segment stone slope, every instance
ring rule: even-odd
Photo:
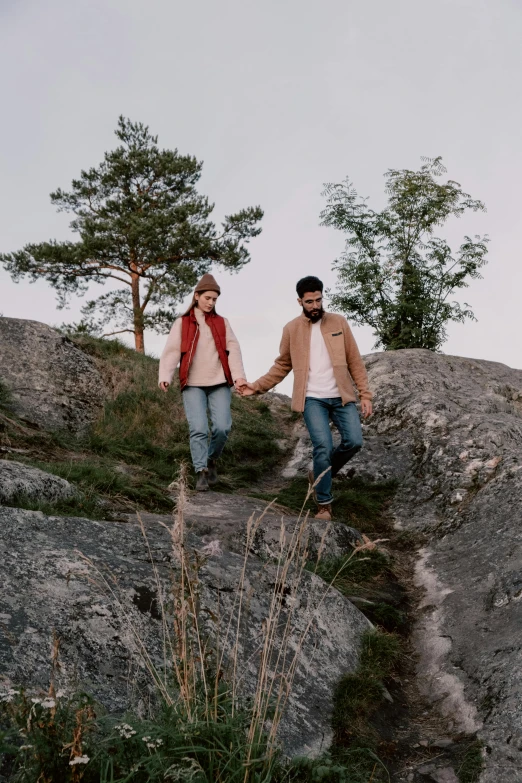
[[[447,717],[454,732],[478,730],[487,750],[482,783],[520,783],[522,776],[522,372],[494,362],[439,355],[424,350],[406,350],[365,356],[371,387],[375,393],[375,414],[365,427],[365,449],[346,467],[358,477],[377,480],[395,479],[400,482],[393,508],[396,524],[403,529],[426,533],[429,543],[421,553],[416,577],[425,594],[415,634],[420,657],[418,672],[424,692]],[[304,431],[285,472],[289,476],[306,469],[310,461],[309,441]]]
[[[38,321],[0,317],[0,381],[11,391],[14,412],[23,419],[47,431],[64,430],[74,434],[83,432],[93,422],[100,412],[105,394],[103,381],[92,359],[56,330]]]

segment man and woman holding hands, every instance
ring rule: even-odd
[[[227,319],[217,314],[216,303],[221,290],[213,276],[206,273],[196,286],[190,307],[173,325],[160,360],[159,385],[166,392],[178,365],[183,404],[189,427],[191,456],[197,477],[196,490],[204,491],[217,482],[217,465],[232,425],[230,406],[232,386],[243,396],[266,393],[294,371],[292,409],[302,413],[311,438],[313,449],[313,475],[309,475],[312,483],[321,475],[314,494],[318,508],[315,517],[329,522],[332,517],[332,479],[362,447],[362,432],[354,388],[358,391],[362,417],[367,418],[373,411],[366,370],[348,323],[344,316],[323,310],[323,284],[317,277],[307,276],[298,281],[296,288],[301,313],[284,327],[278,356],[269,371],[253,383],[246,382],[239,343]],[[330,420],[334,423],[341,436],[340,445],[333,447]],[[210,443],[208,413],[211,421]]]

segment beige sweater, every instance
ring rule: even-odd
[[[354,384],[362,400],[371,400],[373,396],[369,388],[366,370],[350,328],[345,318],[338,314],[326,312],[322,317],[320,329],[332,364],[335,379],[343,405],[356,400]],[[279,383],[293,370],[294,378],[292,401],[292,409],[300,412],[304,410],[310,367],[310,351],[312,326],[311,321],[302,314],[284,326],[280,349],[280,353],[271,369],[263,376],[252,384],[258,393],[264,393]]]
[[[200,332],[199,339],[189,372],[188,385],[193,386],[211,386],[226,383],[226,379],[210,328],[207,324],[203,313],[197,306],[194,310]],[[160,359],[159,374],[159,383],[165,382],[170,384],[181,357],[182,318],[177,318],[172,327]],[[245,377],[239,343],[233,332],[227,319],[224,319],[226,327],[226,348],[229,353],[228,358],[233,381]]]

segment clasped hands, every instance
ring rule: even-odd
[[[242,396],[250,396],[256,394],[256,391],[252,384],[248,383],[245,378],[240,378],[235,381],[234,384],[236,391]]]

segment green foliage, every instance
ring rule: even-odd
[[[484,748],[483,743],[477,738],[466,748],[460,765],[457,770],[459,783],[477,783],[479,779],[484,766],[484,758],[483,754]]]
[[[83,508],[82,516],[98,517],[101,508],[95,497],[102,495],[124,506],[134,505],[153,511],[171,512],[172,500],[166,489],[178,473],[180,462],[190,462],[188,429],[178,385],[173,384],[166,395],[159,389],[157,383],[158,363],[156,359],[138,353],[116,340],[104,340],[83,334],[74,337],[74,341],[95,360],[106,382],[110,395],[105,403],[103,413],[83,442],[61,433],[47,435],[44,446],[49,455],[45,459],[40,433],[22,435],[15,429],[9,431],[9,438],[27,449],[34,445],[34,455],[21,459],[62,477],[81,488],[81,500],[48,505],[29,501],[25,498],[17,499],[20,506],[57,514],[75,514]],[[283,456],[276,443],[286,419],[290,425],[290,414],[282,411],[275,419],[268,405],[262,401],[245,401],[234,395],[232,401],[233,429],[219,465],[220,482],[215,489],[228,490],[251,485],[276,467]]]
[[[0,381],[0,409],[9,410],[12,400],[12,396],[10,391],[8,387],[4,383]]]
[[[335,519],[356,526],[361,525],[366,534],[371,535],[379,525],[384,508],[393,496],[396,490],[396,482],[368,483],[356,478],[350,479],[339,478],[334,481],[334,503],[333,510]],[[308,490],[308,480],[304,477],[295,477],[275,494],[259,493],[255,496],[271,501],[276,498],[278,503],[294,511],[299,512],[302,506]],[[314,500],[310,498],[304,509],[312,511],[315,507]]]
[[[123,783],[151,783],[168,780],[188,783],[366,783],[373,772],[373,781],[389,780],[383,765],[370,749],[358,748],[326,754],[317,759],[296,758],[286,762],[267,753],[266,737],[262,734],[255,738],[253,747],[247,745],[246,727],[249,721],[248,706],[232,709],[231,701],[223,688],[219,698],[219,707],[212,720],[198,718],[188,721],[179,706],[159,708],[151,719],[143,719],[132,713],[118,718],[109,715],[85,693],[36,697],[23,690],[10,690],[0,703],[0,752],[4,760],[0,772],[8,772],[11,783],[36,783],[46,780],[64,783]]]
[[[388,557],[378,550],[365,550],[338,558],[322,559],[316,564],[311,563],[310,568],[327,582],[332,584],[344,594],[349,594],[355,586],[363,586],[389,570],[390,566]]]
[[[281,780],[290,783],[361,783],[389,781],[389,776],[384,766],[378,757],[368,748],[355,748],[348,751],[337,751],[324,755],[318,759],[301,758],[293,759],[285,771],[285,775]],[[279,781],[279,777],[274,778]]]
[[[398,635],[377,631],[369,631],[363,636],[359,666],[356,672],[345,676],[339,683],[335,697],[332,725],[334,730],[336,745],[342,747],[364,744],[371,748],[374,742],[374,733],[371,726],[371,718],[383,701],[385,683],[396,671],[401,653],[401,643]]]
[[[89,442],[89,448],[101,456],[121,460],[128,464],[134,464],[166,484],[173,480],[179,461],[190,461],[189,435],[179,388],[175,382],[166,394],[157,387],[157,360],[137,354],[116,341],[82,337],[77,342],[84,350],[108,363],[116,392],[114,397],[106,402],[103,417],[95,426]],[[281,460],[281,454],[275,442],[280,434],[269,407],[262,401],[245,401],[234,395],[232,399],[233,428],[220,462],[221,488],[235,488],[245,486],[261,478]]]
[[[225,218],[219,231],[210,219],[214,206],[195,189],[201,175],[202,164],[193,157],[180,155],[177,150],[161,150],[147,126],[119,117],[116,135],[121,145],[106,154],[100,166],[82,172],[73,182],[69,193],[59,189],[51,194],[51,201],[59,210],[72,214],[71,230],[80,236],[78,241],[32,243],[17,252],[0,255],[0,259],[15,281],[27,276],[33,281],[44,277],[56,290],[59,306],[63,307],[71,295],[84,295],[92,281],[103,285],[109,280],[117,282],[120,286],[88,302],[83,309],[84,318],[76,330],[95,333],[110,322],[116,330],[134,333],[137,350],[143,351],[143,331],[147,328],[162,332],[171,325],[174,315],[173,310],[212,264],[218,264],[229,270],[238,271],[249,261],[248,241],[260,233],[259,222],[264,214],[259,207],[248,208]]]
[[[78,486],[88,498],[98,494],[140,507],[144,507],[152,511],[167,512],[172,510],[173,503],[165,489],[153,475],[131,476],[115,467],[112,463],[108,462],[86,459],[79,461],[35,463],[37,467],[59,476]],[[75,504],[71,503],[71,513],[79,507]],[[86,503],[85,510],[89,512],[89,507]]]
[[[110,515],[107,510],[99,501],[98,497],[92,490],[88,489],[86,493],[80,493],[76,496],[51,502],[36,500],[20,494],[9,499],[9,506],[23,509],[40,511],[45,514],[51,516],[75,516],[93,519],[106,519]]]
[[[479,270],[486,262],[487,236],[465,237],[455,254],[445,239],[434,236],[434,231],[452,217],[460,217],[467,211],[485,210],[484,205],[464,192],[458,183],[450,180],[442,184],[436,180],[446,172],[439,157],[423,164],[418,171],[389,169],[385,176],[388,206],[379,212],[370,209],[365,199],[360,198],[350,181],[327,185],[323,194],[328,204],[321,214],[321,224],[339,229],[347,234],[345,253],[333,264],[338,272],[338,290],[331,298],[332,306],[345,314],[357,324],[369,324],[374,330],[377,345],[385,349],[418,348],[438,350],[446,338],[446,324],[451,321],[461,322],[474,317],[469,305],[449,300],[456,290],[468,286],[468,280],[481,277]]]
[[[246,729],[249,717],[244,708],[232,710],[232,703],[225,691],[219,695],[218,706],[212,720],[205,719],[203,703],[201,717],[194,717],[189,720],[180,705],[160,707],[152,719],[144,719],[132,714],[119,719],[105,715],[103,709],[85,694],[77,694],[70,697],[52,697],[30,698],[26,692],[10,691],[0,706],[0,724],[3,729],[0,752],[10,757],[12,783],[37,783],[44,780],[76,783],[81,780],[85,783],[151,783],[168,780],[198,783],[271,781],[273,771],[278,764],[277,757],[268,758],[266,740],[263,736],[255,738],[253,746],[247,744]]]

